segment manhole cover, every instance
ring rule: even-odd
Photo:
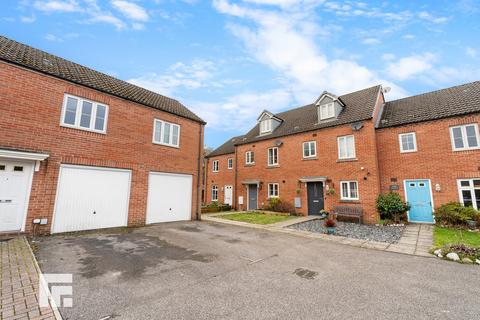
[[[317,272],[302,268],[299,268],[295,270],[294,273],[295,274],[300,277],[306,279],[311,280],[315,278],[318,274],[318,272]]]

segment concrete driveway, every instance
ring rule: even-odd
[[[158,225],[121,232],[107,232],[70,236],[54,236],[39,240],[37,255],[42,271],[46,273],[73,273],[73,308],[60,308],[65,319],[99,319],[108,316],[118,319],[276,319],[282,318],[323,319],[474,319],[480,314],[480,268],[433,259],[352,247],[329,242],[260,230],[207,222],[183,222]]]

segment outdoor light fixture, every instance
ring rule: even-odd
[[[435,190],[436,192],[440,192],[441,191],[441,187],[439,183],[435,184]]]

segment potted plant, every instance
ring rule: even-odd
[[[337,224],[335,220],[333,218],[329,217],[325,222],[325,226],[327,229],[327,234],[335,234],[336,230],[336,226]]]
[[[319,212],[321,218],[324,219],[329,215],[328,211],[327,211],[323,209]]]

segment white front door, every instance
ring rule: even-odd
[[[127,226],[130,187],[131,171],[119,169],[68,165],[61,165],[60,170],[52,233],[56,233]]]
[[[33,172],[33,163],[21,162],[0,159],[0,232],[13,231],[23,231],[26,214],[28,207],[28,203],[31,185],[31,181]]]
[[[146,224],[163,222],[187,220],[191,220],[192,198],[192,175],[155,172],[151,172],[149,176]]]
[[[224,190],[224,203],[229,205],[232,206],[233,204],[233,186],[231,185],[225,185]]]

